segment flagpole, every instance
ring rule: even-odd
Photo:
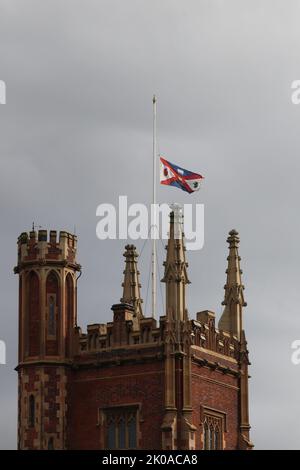
[[[152,219],[152,231],[151,229],[152,237],[152,317],[155,318],[156,316],[156,239],[156,235],[155,231],[156,227],[156,167],[157,153],[156,146],[157,148],[156,139],[156,105],[157,99],[155,95],[153,97],[153,199],[152,197],[153,210],[151,211]]]

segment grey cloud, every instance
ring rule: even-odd
[[[158,93],[159,148],[172,161],[201,172],[206,176],[204,188],[191,199],[205,204],[205,248],[196,254],[189,254],[191,284],[188,295],[189,315],[209,307],[220,314],[227,255],[226,235],[233,226],[240,231],[246,301],[245,322],[251,357],[251,414],[252,436],[257,448],[299,448],[299,402],[300,368],[290,363],[290,345],[299,335],[299,216],[299,134],[300,108],[290,103],[290,84],[299,77],[299,2],[261,1],[140,1],[30,1],[0,0],[0,77],[7,83],[7,104],[0,107],[0,190],[1,238],[0,296],[2,303],[0,322],[0,338],[6,340],[8,348],[8,365],[1,367],[0,448],[16,447],[16,373],[13,369],[17,362],[17,280],[11,272],[16,259],[16,239],[20,232],[29,229],[33,220],[46,228],[77,230],[79,238],[79,259],[84,269],[79,288],[79,319],[82,326],[95,321],[108,321],[111,317],[110,307],[121,295],[123,241],[98,242],[95,235],[97,205],[102,202],[116,202],[119,194],[127,194],[130,202],[149,202],[151,197],[151,100],[153,92]],[[189,202],[191,197],[169,188],[159,188],[159,201]],[[147,289],[149,251],[147,247],[140,262],[145,300]]]

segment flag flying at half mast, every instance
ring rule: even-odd
[[[160,183],[164,185],[174,186],[179,188],[189,193],[192,193],[200,189],[200,182],[204,177],[201,175],[182,168],[160,157]]]

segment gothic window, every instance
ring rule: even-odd
[[[223,437],[225,429],[225,421],[226,415],[217,411],[208,409],[204,409],[203,418],[203,450],[223,450]]]
[[[65,342],[65,352],[68,358],[71,353],[71,341],[72,331],[74,327],[75,322],[74,313],[74,286],[72,277],[69,273],[66,278],[65,297],[65,327],[66,331]]]
[[[123,408],[112,408],[104,411],[105,419],[106,441],[106,447],[109,449],[137,449],[137,409],[134,409],[125,407]]]
[[[220,449],[221,442],[220,441],[220,431],[218,427],[218,425],[215,429],[214,433],[214,437],[215,447],[216,449]]]
[[[54,446],[53,437],[51,437],[50,439],[49,437],[48,444],[48,450],[54,450]]]
[[[211,450],[215,450],[214,433],[214,429],[213,425],[210,425],[209,428],[209,449]]]
[[[49,297],[48,308],[48,335],[51,336],[55,336],[56,328],[55,316],[56,304],[54,295],[50,295]]]
[[[46,354],[54,355],[57,354],[57,341],[55,344],[54,341],[58,339],[59,331],[59,321],[58,321],[60,317],[59,313],[60,303],[59,286],[59,282],[58,277],[54,271],[51,271],[47,277],[46,284],[46,321],[47,337],[50,341],[46,347]]]
[[[124,416],[121,416],[119,420],[118,426],[119,430],[119,447],[120,449],[124,449],[125,448],[126,430],[125,425],[125,421]]]
[[[28,415],[29,419],[28,418],[29,423],[29,427],[34,427],[35,423],[35,397],[32,395],[30,395],[29,398],[29,411]]]
[[[203,425],[203,435],[204,449],[208,449],[209,447],[209,428],[207,422],[205,421]]]
[[[35,356],[39,354],[40,350],[40,310],[39,287],[39,279],[37,275],[34,271],[31,271],[28,276],[27,281],[27,288],[28,296],[27,294],[28,322],[28,330],[26,341],[26,351],[27,355],[31,356]]]
[[[108,449],[115,449],[116,447],[115,436],[116,438],[116,430],[115,421],[113,417],[111,415],[107,420],[107,445]]]
[[[134,414],[132,414],[129,419],[128,422],[128,432],[129,448],[136,448],[136,415]]]

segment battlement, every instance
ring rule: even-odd
[[[80,270],[80,265],[76,263],[77,240],[77,236],[65,231],[60,231],[57,237],[57,230],[37,230],[39,231],[31,230],[33,231],[21,233],[18,239],[18,265],[16,271],[25,265],[39,263],[49,263],[51,264],[62,263],[66,265],[70,264],[78,270]]]
[[[114,316],[113,321],[106,324],[92,324],[87,326],[87,333],[80,333],[78,345],[78,355],[92,354],[103,351],[122,348],[125,355],[128,348],[135,346],[145,347],[151,345],[162,345],[165,340],[166,328],[166,316],[161,316],[158,323],[153,317],[145,317],[136,321],[132,314],[132,306],[124,304],[115,304],[112,308],[114,312]],[[225,359],[230,358],[237,360],[239,356],[239,343],[236,337],[229,333],[220,330],[215,327],[215,313],[207,310],[197,313],[197,319],[189,321],[191,325],[191,341],[193,345],[200,348],[207,353],[214,352]]]
[[[239,356],[239,341],[233,334],[216,328],[215,323],[215,313],[206,309],[205,311],[197,312],[197,319],[192,321],[193,337],[194,335],[193,345],[209,351],[213,351],[223,356],[227,356],[238,360]]]
[[[80,346],[79,353],[89,353],[114,348],[120,348],[121,346],[125,349],[130,346],[137,345],[159,344],[163,340],[165,317],[160,317],[159,326],[154,318],[152,317],[138,319],[133,316],[133,306],[126,304],[116,304],[111,308],[115,311],[113,321],[106,324],[92,324],[87,326],[87,334],[80,335]]]

